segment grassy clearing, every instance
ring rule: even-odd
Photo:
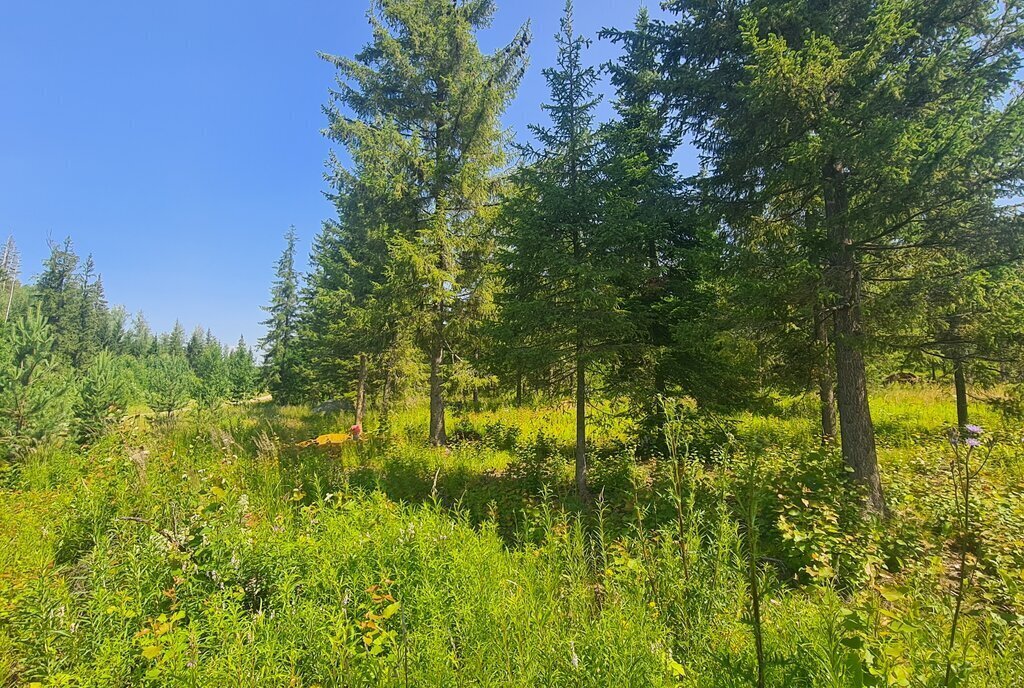
[[[571,487],[572,415],[559,408],[465,411],[453,423],[459,442],[448,451],[422,446],[423,410],[415,407],[399,416],[388,439],[372,430],[363,443],[299,451],[293,443],[341,427],[342,420],[317,417],[299,409],[235,408],[167,420],[139,418],[83,453],[40,452],[6,477],[0,508],[0,680],[4,685],[85,686],[378,686],[751,686],[755,662],[744,565],[746,533],[738,508],[745,462],[756,455],[763,489],[756,524],[769,686],[941,685],[952,606],[952,498],[942,435],[952,411],[942,392],[925,389],[889,389],[875,400],[883,469],[895,517],[882,527],[865,521],[852,509],[838,458],[813,446],[813,405],[789,402],[774,416],[743,415],[733,420],[739,451],[695,456],[674,491],[670,461],[637,463],[629,447],[632,428],[612,415],[596,434],[593,484],[602,499],[590,513],[575,502]],[[1024,452],[1019,427],[979,408],[986,429],[1007,433],[979,483],[980,555],[953,664],[958,686],[1024,686]],[[693,447],[712,442],[694,435]]]

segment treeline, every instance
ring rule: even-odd
[[[1024,317],[1019,200],[1024,162],[1024,107],[1019,88],[1024,21],[1017,3],[844,0],[832,3],[710,0],[665,3],[669,18],[654,20],[641,10],[633,27],[604,29],[598,37],[622,48],[619,58],[604,66],[587,63],[589,39],[574,31],[572,2],[566,4],[556,64],[546,67],[548,123],[531,127],[530,143],[512,146],[499,120],[526,69],[530,32],[525,25],[499,51],[482,53],[475,38],[496,11],[491,0],[388,0],[371,4],[372,41],[354,57],[323,55],[339,76],[326,107],[328,137],[346,150],[346,164],[331,156],[327,169],[338,217],[323,223],[304,284],[294,270],[294,234],[279,266],[270,312],[267,355],[272,391],[282,403],[351,395],[361,422],[367,396],[376,398],[385,421],[391,401],[407,392],[430,396],[430,442],[445,444],[447,400],[479,394],[572,393],[577,410],[577,487],[586,493],[586,409],[595,394],[629,399],[638,417],[658,427],[658,395],[688,396],[707,409],[749,406],[776,390],[820,395],[822,440],[841,442],[843,456],[876,510],[884,509],[868,395],[871,380],[895,371],[953,370],[961,426],[968,421],[968,384],[1020,383]],[[614,88],[612,121],[595,121],[602,71]],[[692,143],[701,172],[684,178],[674,164],[682,141]]]
[[[21,284],[18,250],[12,238],[7,241],[0,263],[0,286],[5,297],[0,345],[0,460],[18,460],[40,444],[73,440],[85,443],[95,440],[134,405],[169,415],[193,402],[203,405],[251,398],[261,387],[260,371],[244,339],[229,350],[208,331],[197,329],[189,338],[179,322],[170,333],[154,334],[141,313],[130,318],[122,306],[109,307],[101,280],[91,257],[82,260],[75,252],[70,239],[50,245],[50,253],[33,283]]]

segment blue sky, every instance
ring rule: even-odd
[[[47,240],[71,236],[80,255],[93,254],[111,302],[144,312],[152,327],[166,331],[178,317],[188,329],[200,323],[231,344],[242,333],[250,343],[263,333],[259,323],[284,232],[292,223],[299,231],[302,268],[313,236],[332,209],[323,197],[323,163],[331,146],[319,133],[324,124],[321,108],[334,77],[332,67],[316,57],[316,51],[352,55],[367,41],[366,0],[300,0],[296,2],[183,0],[175,2],[5,2],[0,21],[0,238],[13,233],[22,255],[23,275],[35,276],[48,252]],[[557,0],[499,0],[495,23],[480,38],[486,50],[504,43],[525,20],[532,19],[531,67],[505,121],[521,137],[528,123],[544,120],[539,107],[547,95],[541,69],[552,64],[562,3]],[[603,26],[628,26],[641,2],[629,0],[576,0],[576,28],[591,38]],[[617,49],[596,39],[588,57],[594,64],[615,58]],[[646,2],[656,16],[658,2]]]

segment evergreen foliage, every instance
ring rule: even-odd
[[[758,253],[789,257],[780,262],[808,275],[803,293],[817,288],[831,331],[843,452],[857,479],[867,486],[873,509],[884,509],[868,400],[866,360],[873,332],[865,313],[871,309],[874,282],[899,278],[921,262],[908,264],[908,252],[929,257],[949,246],[968,247],[1001,224],[998,200],[1018,188],[1024,163],[1022,129],[1024,102],[1013,87],[1021,63],[1022,19],[1018,3],[992,3],[985,0],[940,4],[922,1],[817,3],[721,2],[667,2],[677,20],[660,24],[666,93],[686,131],[706,156],[708,173],[699,180],[703,203],[717,207],[731,242]]]
[[[429,440],[435,444],[446,444],[445,391],[453,361],[466,361],[465,340],[491,307],[492,282],[489,264],[494,242],[485,211],[497,191],[495,171],[504,164],[503,137],[498,119],[515,91],[523,71],[528,32],[524,26],[508,45],[489,55],[480,51],[475,34],[489,24],[495,9],[493,0],[391,0],[373,4],[369,16],[374,38],[355,58],[324,55],[338,70],[338,84],[328,108],[330,136],[345,145],[362,173],[357,185],[369,194],[354,200],[368,205],[386,255],[381,256],[390,284],[380,293],[382,311],[404,323],[429,366],[430,420]],[[409,341],[407,335],[395,333],[391,341]],[[358,261],[357,245],[345,246]],[[388,169],[392,175],[382,178],[376,172]],[[341,224],[360,221],[346,215]]]
[[[262,323],[268,328],[267,333],[259,342],[259,347],[264,353],[264,370],[266,385],[277,401],[282,404],[292,403],[297,400],[300,388],[296,335],[299,323],[298,274],[295,268],[295,246],[298,238],[292,226],[285,235],[285,248],[277,264],[275,281],[272,287],[270,304],[263,309],[268,313],[268,319]]]

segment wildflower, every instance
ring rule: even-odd
[[[965,440],[965,444],[969,447],[975,448],[981,446],[981,442],[977,438],[971,437]]]
[[[964,425],[964,428],[969,434],[977,436],[982,434],[983,430],[980,426],[972,424]]]

